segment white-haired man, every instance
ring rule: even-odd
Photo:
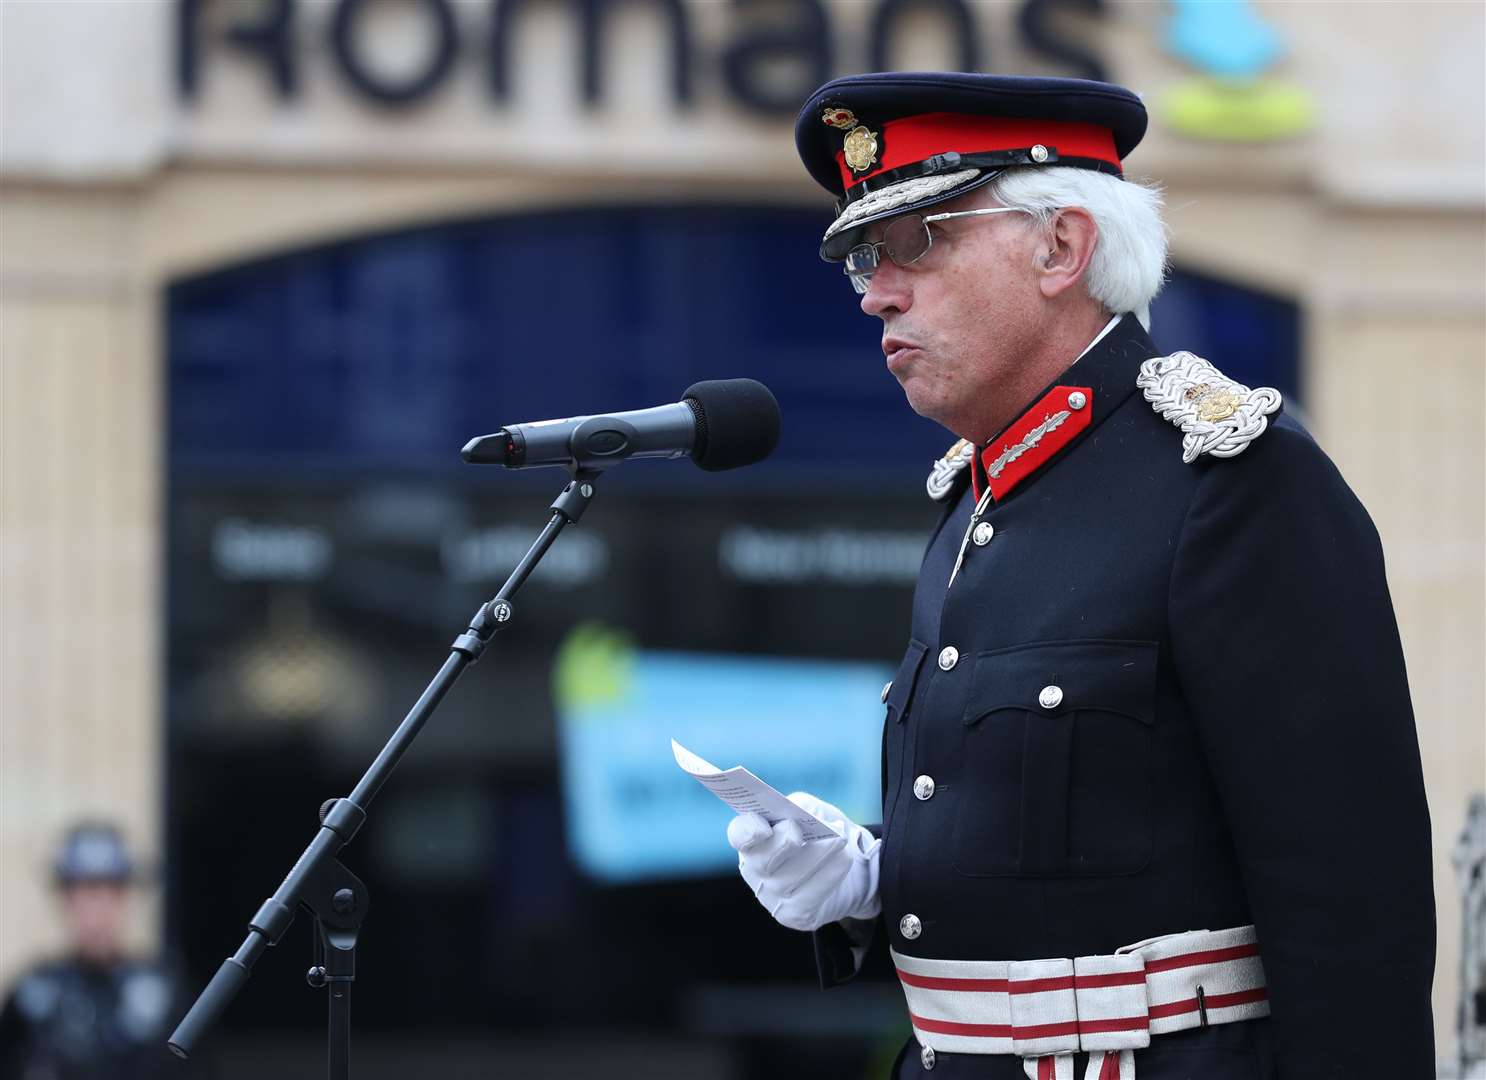
[[[813,932],[824,985],[852,977],[872,940],[886,940],[914,1029],[893,1075],[1046,1080],[1273,1080],[1426,1078],[1433,1067],[1429,991],[1435,950],[1428,816],[1404,666],[1375,529],[1337,471],[1269,389],[1242,387],[1190,353],[1160,354],[1142,325],[1164,275],[1166,241],[1156,192],[1124,180],[1122,162],[1145,132],[1145,108],[1124,88],[1077,80],[892,72],[839,79],[817,90],[800,114],[795,137],[807,170],[840,200],[820,253],[842,263],[866,313],[882,320],[885,361],[913,408],[961,437],[928,478],[945,511],[924,555],[906,656],[884,692],[883,826],[863,828],[811,794],[792,796],[836,828],[837,838],[805,842],[794,825],[740,815],[728,829],[745,881],[782,925]]]

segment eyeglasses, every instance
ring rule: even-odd
[[[844,272],[850,280],[856,293],[865,294],[868,290],[872,276],[880,263],[883,251],[896,266],[906,267],[923,258],[932,247],[932,233],[928,227],[930,223],[958,218],[983,216],[1026,211],[1013,207],[997,207],[923,216],[912,214],[893,219],[884,229],[882,241],[862,243],[849,250],[844,259]]]

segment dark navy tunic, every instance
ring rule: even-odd
[[[1135,1058],[1139,1078],[1423,1079],[1434,1074],[1430,998],[1435,933],[1428,814],[1404,664],[1375,527],[1332,463],[1298,424],[1282,414],[1237,457],[1182,463],[1180,430],[1153,410],[1135,386],[1141,361],[1161,354],[1129,315],[1056,383],[1092,387],[1090,426],[977,516],[994,530],[986,544],[963,543],[963,565],[948,584],[976,507],[968,482],[951,500],[923,558],[908,644],[886,700],[880,941],[918,957],[1012,960],[1105,954],[1153,935],[1256,924],[1269,991],[1271,1018],[1154,1038]],[[928,1075],[911,1040],[894,1075],[1018,1080],[1019,1058],[941,1053]],[[831,986],[856,970],[840,924],[816,934],[823,983]],[[898,928],[903,915],[917,915],[922,934],[909,941]],[[914,796],[916,777],[933,779],[930,798]],[[1039,700],[1048,686],[1062,691],[1054,708]]]
[[[174,981],[159,966],[128,960],[101,967],[75,958],[39,964],[21,976],[0,1009],[0,1080],[155,1080],[162,1077],[184,1080],[201,1074],[173,1057],[164,1044],[172,1017],[178,1016]]]

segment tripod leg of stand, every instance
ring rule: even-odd
[[[369,903],[364,884],[334,858],[364,824],[367,807],[464,669],[478,660],[498,630],[509,623],[514,613],[509,599],[520,589],[565,525],[577,522],[591,502],[600,471],[575,468],[571,479],[551,505],[548,522],[495,597],[478,609],[465,630],[450,646],[452,652],[347,798],[330,800],[322,807],[320,829],[273,895],[259,907],[237,952],[227,958],[171,1034],[167,1044],[178,1057],[186,1059],[247,981],[262,952],[280,940],[291,924],[297,907],[307,907],[323,926],[352,934],[348,945],[343,946],[350,970],[338,980],[340,995],[332,994],[331,1027],[349,1029],[349,982],[354,976],[354,936]],[[326,947],[323,967],[319,955],[306,976],[311,986],[322,987],[330,983],[332,934],[320,928]],[[346,1077],[349,1067],[348,1037],[332,1032],[331,1077]]]

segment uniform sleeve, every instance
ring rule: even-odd
[[[1406,672],[1376,529],[1333,465],[1305,434],[1287,425],[1270,430],[1237,458],[1209,463],[1190,506],[1174,561],[1169,602],[1173,660],[1232,834],[1265,965],[1281,1080],[1428,1077],[1434,1069],[1430,989],[1436,948],[1429,821]]]
[[[27,1032],[17,1004],[15,992],[13,988],[6,996],[0,1011],[0,1080],[7,1080],[22,1076],[26,1050]]]
[[[878,920],[845,919],[822,927],[812,934],[818,976],[821,989],[830,989],[853,980],[862,970],[875,942],[879,940],[876,930]]]
[[[860,973],[873,953],[879,951],[886,952],[885,948],[875,949],[884,939],[877,934],[877,926],[880,921],[880,917],[868,920],[850,918],[827,924],[811,934],[819,982],[822,989],[829,989],[849,982]],[[874,837],[881,839],[882,827],[879,823],[865,826]]]

